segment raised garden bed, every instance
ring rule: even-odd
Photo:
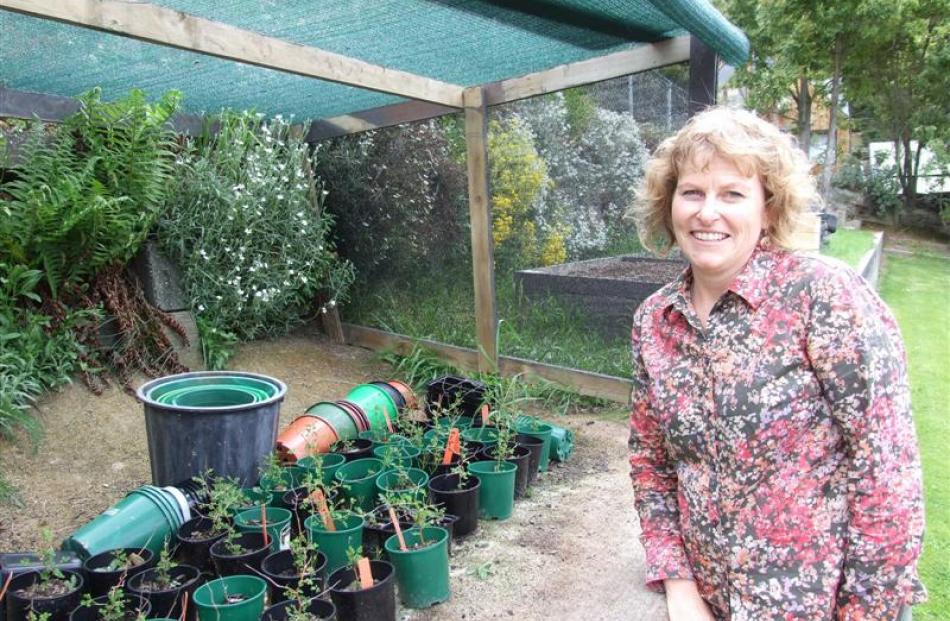
[[[583,314],[590,326],[606,337],[625,337],[629,334],[633,311],[651,294],[678,276],[687,265],[682,259],[660,259],[642,256],[626,255],[581,261],[516,272],[516,280],[527,300],[538,301],[552,297],[563,304],[576,308]]]

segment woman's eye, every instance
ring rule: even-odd
[[[702,197],[702,193],[698,190],[692,189],[689,189],[681,191],[681,196],[689,198],[693,198]]]
[[[745,196],[741,192],[733,191],[727,191],[726,194],[727,198],[734,200],[742,200]]]

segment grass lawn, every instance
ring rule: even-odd
[[[915,418],[923,462],[927,525],[923,558],[920,566],[922,579],[929,592],[929,602],[914,609],[914,621],[950,619],[950,496],[950,466],[947,457],[947,445],[950,440],[950,329],[950,259],[919,253],[908,257],[886,256],[880,291],[898,319],[908,351],[910,379]]]
[[[828,238],[828,245],[821,249],[822,253],[836,258],[856,268],[860,260],[873,246],[873,233],[869,231],[846,229],[839,229]]]

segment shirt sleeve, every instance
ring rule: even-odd
[[[665,446],[662,428],[650,399],[650,380],[642,358],[639,326],[635,323],[632,335],[633,365],[633,387],[629,442],[628,440],[630,470],[635,496],[635,504],[640,520],[641,531],[640,540],[645,549],[646,561],[646,584],[649,589],[662,591],[664,579],[693,579],[686,554],[680,529],[677,499],[678,482],[675,464],[668,456]]]
[[[836,597],[836,619],[843,621],[895,618],[902,604],[911,602],[922,589],[916,574],[916,562],[921,550],[924,521],[920,461],[912,418],[904,348],[896,322],[888,309],[862,278],[850,272],[817,279],[813,282],[807,352],[832,411],[832,415],[842,431],[846,447],[849,519],[842,581]]]

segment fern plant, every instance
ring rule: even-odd
[[[168,93],[157,104],[149,105],[143,92],[134,90],[123,101],[103,102],[98,88],[80,97],[80,109],[47,137],[41,128],[33,133],[25,149],[24,163],[15,170],[16,178],[0,186],[10,199],[3,202],[0,228],[0,260],[40,270],[54,300],[60,298],[65,288],[86,285],[102,268],[115,263],[124,265],[138,250],[159,215],[174,163],[174,136],[168,123],[181,97],[175,92]]]

